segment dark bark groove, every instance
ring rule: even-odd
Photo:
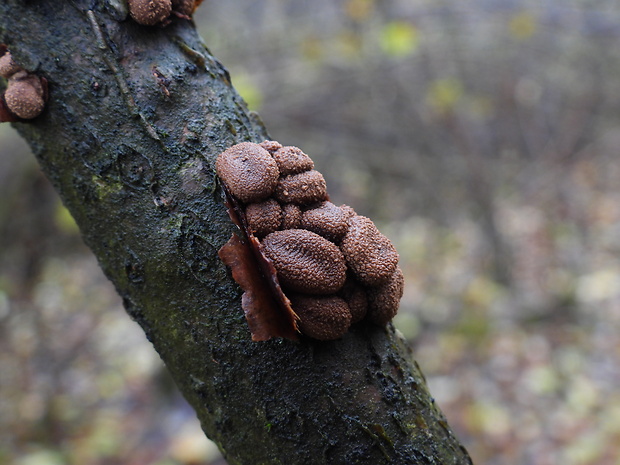
[[[240,305],[240,291],[216,255],[235,228],[227,216],[213,170],[214,155],[236,142],[265,140],[267,131],[249,111],[231,86],[228,73],[205,48],[190,21],[176,19],[166,28],[140,26],[125,18],[122,1],[0,0],[0,42],[8,44],[18,64],[47,78],[51,97],[44,114],[32,122],[16,124],[77,222],[85,240],[122,297],[128,312],[140,324],[171,372],[177,384],[197,412],[206,435],[218,443],[230,464],[461,464],[472,463],[429,396],[424,379],[407,348],[393,328],[362,327],[333,342],[271,340],[263,343],[252,342]]]

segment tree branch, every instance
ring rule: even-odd
[[[48,79],[50,99],[43,114],[32,122],[16,124],[81,229],[82,235],[123,300],[127,311],[140,325],[172,373],[179,388],[196,411],[206,434],[219,445],[230,464],[432,464],[471,463],[426,389],[425,382],[406,345],[390,325],[387,329],[369,326],[355,328],[341,340],[329,342],[275,340],[253,343],[240,306],[240,291],[216,255],[235,229],[226,214],[212,167],[215,155],[240,141],[263,141],[267,132],[231,86],[228,74],[201,42],[191,22],[175,18],[167,28],[140,26],[127,18],[120,0],[96,1],[0,0],[0,41],[7,44],[19,65]]]

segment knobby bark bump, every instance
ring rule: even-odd
[[[206,434],[218,444],[230,464],[459,464],[471,462],[434,403],[409,349],[393,327],[360,326],[336,341],[289,341],[281,338],[253,343],[240,305],[241,292],[216,254],[235,229],[226,212],[213,169],[215,155],[241,141],[261,142],[269,137],[259,119],[249,111],[232,87],[228,73],[203,44],[190,20],[174,18],[167,27],[144,27],[129,19],[124,1],[48,0],[0,0],[0,42],[7,45],[19,66],[48,80],[49,99],[42,114],[30,122],[15,123],[79,226],[84,239],[121,296],[127,311],[141,326],[171,372],[181,391],[196,411]]]

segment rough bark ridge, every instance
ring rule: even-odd
[[[195,408],[206,434],[218,443],[230,464],[455,464],[472,463],[429,396],[423,378],[406,347],[391,326],[387,330],[369,326],[350,332],[343,340],[326,343],[277,340],[253,344],[240,307],[240,291],[215,253],[235,229],[225,212],[212,167],[215,155],[235,142],[264,140],[267,134],[257,118],[253,117],[230,85],[229,75],[202,44],[191,22],[175,19],[166,29],[141,27],[127,18],[123,1],[0,0],[0,41],[8,45],[19,65],[48,79],[51,98],[43,115],[32,122],[16,124],[77,222],[85,239],[124,301],[127,311],[141,326],[168,367],[182,392]]]

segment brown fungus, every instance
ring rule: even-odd
[[[16,116],[23,119],[32,119],[38,116],[43,110],[45,106],[45,92],[42,84],[41,79],[24,71],[21,71],[13,75],[4,94],[4,100],[9,111]]]
[[[317,207],[307,210],[303,214],[301,224],[301,228],[312,231],[324,237],[333,242],[337,243],[341,240],[348,230],[347,215],[338,207],[329,201],[325,201]]]
[[[314,168],[314,164],[311,158],[298,148],[291,146],[286,146],[280,148],[272,154],[278,165],[281,175],[286,176],[311,170]]]
[[[285,204],[283,207],[283,214],[282,229],[295,229],[300,228],[301,224],[302,216],[302,212],[299,206],[294,204]]]
[[[279,229],[282,222],[282,209],[278,203],[272,199],[268,199],[263,202],[248,204],[245,211],[247,226],[251,233],[260,238]]]
[[[275,198],[282,203],[294,203],[300,205],[310,205],[317,202],[328,200],[326,184],[322,174],[315,170],[311,170],[281,178],[277,185],[275,193]]]
[[[271,196],[278,182],[279,172],[275,161],[265,149],[254,143],[244,142],[231,147],[219,155],[216,161],[216,170],[218,175],[233,196],[245,203],[251,203],[263,200]]]
[[[137,23],[148,26],[152,26],[157,25],[165,21],[170,15],[172,11],[172,4],[171,0],[128,0],[129,11],[131,16]]]
[[[397,266],[399,256],[389,239],[381,233],[370,219],[362,216],[355,216],[349,219],[349,228],[340,245],[342,251],[352,272],[361,283],[370,286],[380,285],[388,281]]]
[[[383,326],[388,323],[396,314],[399,307],[399,303],[404,291],[404,277],[401,270],[398,266],[388,281],[383,285],[373,288],[367,288],[368,302],[368,312],[367,317],[370,322]]]
[[[335,244],[312,232],[300,229],[291,230],[277,231],[268,235],[263,239],[261,250],[272,262],[277,272],[280,283],[283,287],[292,291],[307,294],[331,294],[337,292],[344,284],[346,277],[346,264],[343,255]]]
[[[340,338],[347,332],[351,322],[351,314],[345,301],[337,296],[312,296],[294,295],[291,299],[291,303],[292,307],[299,318],[299,328],[303,334],[318,340],[332,340]]]
[[[0,76],[5,78],[9,78],[16,73],[22,70],[22,68],[18,66],[13,59],[11,54],[8,50],[0,58]]]

